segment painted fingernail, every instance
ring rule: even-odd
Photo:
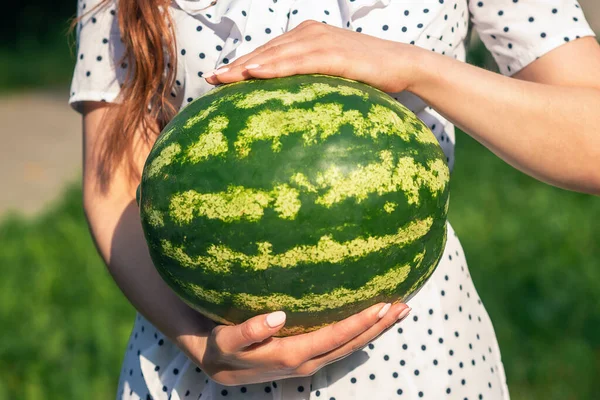
[[[211,74],[218,75],[219,75],[228,71],[230,70],[228,69],[230,68],[227,67],[223,68],[217,69],[211,72]]]
[[[409,314],[412,309],[410,307],[406,307],[408,308],[403,309],[399,314],[397,318],[398,322],[399,321],[403,319]]]
[[[391,303],[386,303],[381,309],[378,314],[378,318],[382,319],[381,318],[387,313],[391,306]]]
[[[260,64],[250,64],[243,67],[246,69],[252,69],[259,68],[260,66]]]
[[[277,311],[268,315],[266,319],[266,322],[269,327],[274,328],[280,325],[285,321],[286,317],[286,316],[285,312],[281,311]]]

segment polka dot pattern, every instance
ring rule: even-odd
[[[512,75],[519,71],[537,58],[551,50],[565,43],[580,37],[594,35],[585,18],[582,10],[577,1],[569,0],[544,0],[543,2],[504,0],[488,0],[486,1],[470,1],[469,6],[474,26],[483,42],[490,51],[498,64],[500,72],[506,75]]]
[[[448,223],[448,239],[443,257],[431,278],[407,303],[413,308],[411,316],[359,351],[318,371],[312,376],[251,385],[223,386],[213,381],[141,315],[137,316],[126,350],[117,395],[118,399],[196,399],[200,398],[262,400],[273,399],[418,399],[474,399],[505,400],[509,398],[501,359],[492,324],[474,286],[458,239]],[[573,0],[518,1],[514,0],[435,0],[424,2],[410,2],[403,0],[218,0],[214,6],[211,0],[175,0],[169,10],[175,22],[177,50],[176,79],[170,98],[180,109],[214,87],[201,78],[207,72],[227,64],[309,19],[389,40],[410,44],[463,62],[466,58],[465,41],[471,19],[484,43],[491,51],[504,74],[513,74],[544,53],[579,37],[593,35],[577,2]],[[117,0],[111,0],[107,8],[101,8],[86,16],[78,27],[77,59],[69,102],[77,110],[81,110],[81,101],[115,101],[129,65],[121,60],[124,49],[119,37]],[[450,168],[454,165],[454,127],[443,116],[410,93],[388,93],[412,110],[433,132],[444,152]],[[78,0],[79,15],[95,6],[101,0]]]

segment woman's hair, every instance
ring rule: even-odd
[[[121,88],[118,105],[109,105],[113,108],[107,114],[107,120],[102,125],[102,146],[98,147],[100,161],[97,173],[102,190],[107,190],[111,174],[123,162],[129,177],[134,182],[139,180],[140,174],[133,162],[133,139],[135,131],[139,129],[147,143],[153,141],[168,122],[176,113],[174,105],[168,100],[175,81],[176,49],[174,29],[168,8],[171,0],[117,0],[118,6],[117,16],[121,39],[126,49],[119,64],[125,63],[129,66]],[[112,0],[104,0],[87,13],[92,13],[100,8],[109,6]],[[86,14],[72,21],[72,31]]]

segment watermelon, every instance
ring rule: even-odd
[[[263,80],[253,79],[219,86],[187,105],[162,131],[146,160],[138,193],[140,215],[151,258],[160,275],[185,302],[205,316],[221,324],[237,324],[257,315],[283,309],[287,314],[287,323],[277,335],[284,336],[309,332],[345,318],[379,302],[405,302],[421,288],[436,267],[445,245],[449,189],[449,171],[444,154],[432,132],[410,111],[385,93],[368,85],[344,78],[315,74]]]

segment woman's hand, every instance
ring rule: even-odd
[[[388,93],[394,93],[406,90],[417,96],[456,126],[460,128],[515,168],[541,181],[566,189],[600,195],[600,173],[596,162],[600,157],[600,115],[597,111],[600,107],[600,47],[594,37],[584,37],[559,46],[531,63],[514,76],[520,79],[512,79],[418,47],[387,40],[309,20],[233,62],[228,67],[213,71],[216,75],[205,77],[210,84],[228,83],[251,78],[265,79],[300,74],[322,73],[361,81]]]
[[[225,385],[253,384],[287,378],[312,375],[322,367],[344,357],[368,344],[400,320],[406,317],[410,311],[406,304],[398,303],[392,305],[379,303],[346,319],[312,332],[294,336],[280,338],[272,337],[285,324],[285,314],[281,311],[254,317],[241,324],[232,326],[219,325],[213,328],[208,336],[190,334],[178,338],[178,346],[216,382]]]
[[[293,29],[279,36],[236,60],[226,67],[216,70],[205,76],[207,82],[212,84],[229,83],[250,78],[266,79],[301,74],[318,73],[343,77],[363,82],[388,93],[400,92],[408,88],[417,74],[417,54],[423,50],[414,46],[378,38],[368,35],[332,26],[312,20],[306,20]]]

